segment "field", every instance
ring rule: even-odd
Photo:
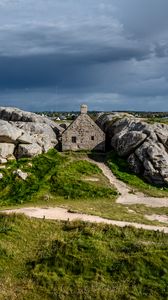
[[[168,299],[168,239],[166,234],[149,231],[139,230],[129,227],[123,229],[113,226],[100,224],[96,225],[79,221],[71,222],[65,222],[31,219],[21,215],[6,216],[0,213],[0,300],[58,300],[70,300],[76,299],[87,300],[98,299],[105,300],[109,299],[120,300],[140,299],[151,300]],[[4,176],[0,183],[0,209],[25,206],[57,206],[64,207],[72,211],[78,211],[101,216],[117,220],[133,221],[148,224],[162,224],[158,222],[147,220],[144,215],[153,213],[168,214],[168,208],[150,208],[143,205],[130,205],[129,207],[115,203],[119,194],[96,165],[86,160],[88,156],[97,160],[103,159],[101,155],[89,153],[59,153],[55,150],[51,150],[47,153],[31,159],[25,159],[9,162],[6,168],[1,170]],[[151,195],[167,195],[167,189],[163,190],[150,186],[141,179],[129,172],[125,162],[111,153],[106,159],[110,167],[117,177],[129,184],[134,189],[145,191]],[[28,173],[28,178],[24,181],[13,173],[18,168]]]
[[[163,118],[159,117],[161,118],[157,117],[154,117],[146,119],[146,123],[147,122],[151,124],[153,124],[157,122],[158,123],[168,124],[168,117]]]
[[[118,193],[113,185],[112,186],[99,168],[95,165],[85,160],[89,156],[97,160],[103,159],[101,155],[82,152],[80,153],[60,153],[55,150],[51,150],[46,154],[40,155],[32,159],[22,159],[18,161],[9,162],[6,169],[1,170],[4,176],[0,183],[0,209],[27,206],[50,206],[54,207],[57,206],[66,208],[71,211],[76,211],[86,213],[116,220],[129,221],[157,225],[163,225],[159,222],[146,219],[145,215],[156,214],[168,214],[168,208],[150,208],[144,205],[132,205],[126,206],[116,203]],[[133,185],[134,190],[136,186],[135,181],[139,190],[142,184],[143,190],[153,195],[166,196],[167,191],[152,186],[147,184],[141,179],[134,175],[129,173],[124,161],[115,157],[113,153],[108,158],[108,163],[117,177],[126,182]],[[28,173],[28,177],[25,181],[21,179],[12,172],[19,168]]]
[[[123,299],[148,299],[152,300],[167,299],[168,295],[168,241],[167,236],[162,233],[154,232],[150,232],[128,228],[121,229],[113,226],[105,225],[95,225],[76,221],[72,223],[30,219],[23,216],[8,216],[0,215],[0,299],[5,300],[24,300],[32,299],[35,300],[48,300],[52,299],[69,300],[78,299],[85,300],[98,299],[105,300],[110,299],[114,300]]]

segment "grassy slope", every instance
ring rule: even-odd
[[[165,188],[160,188],[150,184],[144,181],[143,179],[129,171],[129,167],[127,161],[124,159],[119,157],[115,152],[112,152],[108,155],[107,162],[112,171],[118,179],[119,179],[126,183],[134,189],[138,191],[140,191],[147,195],[154,197],[168,197],[168,188],[164,187]]]
[[[5,300],[27,299],[40,300],[61,299],[59,300],[82,299],[88,300],[95,299],[117,299],[148,299],[152,300],[167,299],[168,295],[168,240],[166,235],[156,232],[149,232],[128,228],[123,229],[105,225],[101,225],[85,224],[80,222],[68,223],[69,222],[60,223],[52,221],[28,219],[22,216],[6,216],[0,215],[0,299]]]
[[[56,198],[69,199],[96,199],[104,197],[110,199],[115,199],[117,193],[115,189],[110,186],[102,174],[101,170],[96,166],[86,161],[76,160],[71,156],[66,156],[55,151],[55,150],[51,150],[46,154],[40,155],[31,160],[27,159],[22,159],[8,164],[7,168],[0,171],[5,174],[3,178],[0,182],[0,205],[3,206],[35,202],[45,200],[51,195]],[[19,168],[29,174],[28,178],[24,181],[13,174],[13,171]],[[85,176],[98,177],[100,183],[98,184],[94,182],[85,181]]]
[[[0,223],[0,300],[31,299],[37,300],[64,299],[151,299],[168,299],[168,264],[167,247],[168,240],[166,235],[160,233],[150,232],[128,228],[122,229],[105,225],[94,225],[77,222],[71,224],[30,219],[22,216],[5,216],[1,215]],[[0,193],[1,205],[5,206],[27,204],[32,205],[41,203],[65,206],[74,209],[118,219],[150,222],[145,220],[141,212],[145,213],[150,208],[134,207],[136,214],[129,214],[125,207],[115,203],[116,191],[109,184],[99,169],[94,165],[82,160],[78,160],[80,155],[62,155],[52,150],[48,154],[37,157],[31,161],[26,159],[8,164],[8,169],[3,171],[5,176],[0,183]],[[30,175],[25,182],[16,177],[12,171],[19,167]],[[88,182],[84,180],[89,177],[99,178],[99,182]]]
[[[143,205],[128,206],[136,213],[131,213],[125,205],[116,204],[115,200],[117,195],[116,190],[111,186],[98,167],[84,160],[86,153],[67,153],[63,154],[59,153],[54,150],[50,150],[47,154],[40,155],[32,160],[28,159],[22,159],[18,161],[10,162],[6,170],[2,170],[4,174],[3,180],[0,181],[0,207],[2,208],[7,207],[40,205],[51,206],[61,206],[71,210],[78,211],[118,220],[132,221],[141,223],[152,224],[159,224],[159,222],[151,221],[147,220],[143,215],[148,214],[156,213],[163,214],[168,213],[168,209],[164,208],[148,208]],[[12,172],[18,168],[24,171],[28,172],[29,176],[26,181],[21,180]],[[94,182],[84,181],[90,177],[93,178],[97,178],[99,181]],[[99,155],[96,155],[95,159],[100,159]],[[124,171],[123,170],[122,175],[124,176]]]

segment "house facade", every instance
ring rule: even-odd
[[[87,113],[87,105],[81,105],[81,110],[80,114],[70,125],[62,134],[62,151],[69,151],[86,150],[105,151],[105,134],[99,127],[89,116]]]

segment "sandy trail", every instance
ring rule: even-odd
[[[12,214],[10,213],[22,214],[22,213],[30,217],[39,218],[43,218],[53,220],[71,221],[78,220],[94,223],[104,223],[114,225],[121,227],[132,226],[136,228],[141,228],[147,230],[159,231],[161,232],[168,233],[168,227],[155,226],[151,225],[139,224],[140,223],[111,220],[103,218],[96,216],[86,214],[74,213],[68,212],[67,209],[62,208],[58,207],[51,207],[43,208],[35,207],[32,207],[28,208],[22,208],[18,209],[8,210],[1,211],[1,213]]]
[[[104,175],[108,178],[111,184],[115,186],[120,194],[120,195],[116,201],[116,203],[128,205],[135,204],[143,204],[150,207],[168,207],[168,198],[158,198],[145,196],[143,193],[139,193],[131,194],[131,188],[129,187],[124,183],[116,178],[108,167],[108,166],[101,162],[97,162],[91,159],[86,159],[92,163],[96,164],[102,171]]]

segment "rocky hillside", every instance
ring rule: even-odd
[[[63,130],[59,125],[45,117],[40,116],[34,113],[23,111],[19,109],[6,107],[0,107],[0,163],[5,163],[8,159],[26,157],[32,157],[38,154],[45,153],[51,148],[55,147],[58,143],[58,139]]]
[[[142,175],[146,179],[151,183],[159,185],[168,185],[168,125],[157,123],[153,124],[149,124],[139,119],[127,114],[128,115],[114,113],[114,114],[105,115],[101,115],[98,120],[100,126],[107,134],[108,147],[112,148],[117,152],[119,156],[126,158],[129,164],[130,168],[134,173]]]

